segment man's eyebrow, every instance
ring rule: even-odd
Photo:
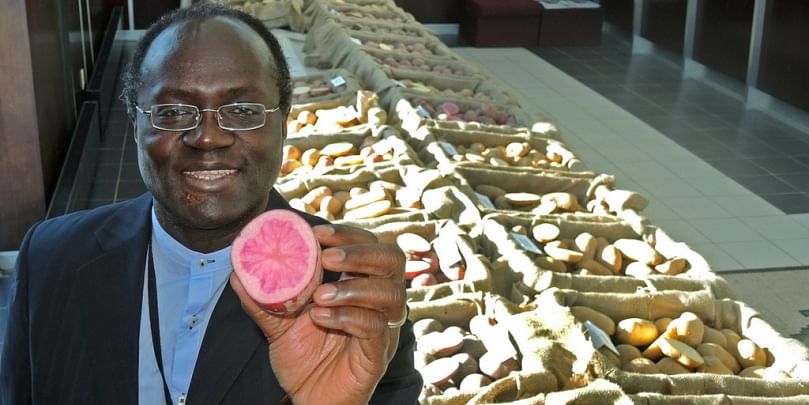
[[[162,96],[166,96],[180,98],[189,98],[195,95],[196,92],[180,88],[163,88],[158,92]],[[256,91],[257,89],[252,86],[239,86],[228,88],[223,90],[224,95],[228,97],[235,97]]]

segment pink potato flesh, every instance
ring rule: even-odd
[[[243,228],[232,244],[231,259],[234,271],[250,297],[263,307],[272,312],[290,314],[298,312],[309,302],[314,291],[322,281],[323,270],[320,261],[321,249],[310,225],[299,215],[289,210],[278,209],[268,211],[255,218]]]

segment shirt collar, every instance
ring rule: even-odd
[[[159,250],[168,259],[176,264],[184,267],[188,265],[190,269],[203,268],[210,271],[226,267],[230,268],[230,255],[231,245],[217,251],[209,253],[202,253],[190,249],[172,237],[162,226],[159,222],[153,207],[151,212],[152,230],[152,239],[155,246],[155,251]],[[204,266],[199,264],[204,262]]]

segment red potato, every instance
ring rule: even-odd
[[[458,352],[463,346],[463,335],[459,333],[450,331],[451,332],[431,332],[424,335],[417,341],[417,351],[423,352],[438,357],[443,357],[450,356]]]
[[[429,384],[441,385],[450,381],[456,374],[460,365],[459,365],[458,361],[452,358],[440,358],[428,364],[422,369],[420,373],[423,377],[424,383]]]

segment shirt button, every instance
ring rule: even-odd
[[[195,315],[193,315],[190,319],[188,323],[189,325],[189,329],[193,328],[195,326],[199,323],[199,320],[197,316]]]
[[[206,267],[207,263],[207,260],[201,259],[199,261],[199,267],[204,267],[202,268]]]

